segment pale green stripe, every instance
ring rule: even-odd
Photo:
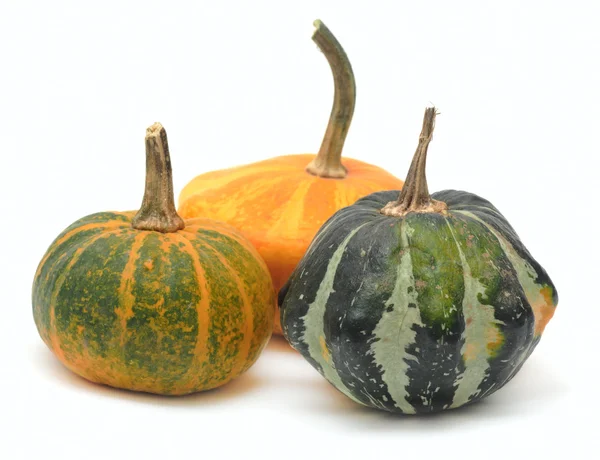
[[[371,349],[374,355],[376,363],[382,367],[382,378],[395,404],[403,413],[412,414],[416,412],[414,408],[407,400],[408,393],[406,388],[409,384],[409,378],[407,372],[410,365],[407,361],[418,361],[416,357],[407,351],[409,346],[415,343],[416,333],[413,329],[414,325],[423,326],[418,307],[417,296],[407,233],[412,231],[404,219],[401,225],[401,243],[403,252],[397,270],[396,282],[391,295],[385,304],[386,309],[374,330],[375,337],[379,339],[372,344]],[[410,303],[416,304],[418,308],[409,308]],[[394,306],[392,311],[388,312],[387,309],[390,305]],[[412,287],[412,292],[408,292],[408,287]]]
[[[507,257],[515,270],[519,282],[523,289],[530,306],[536,304],[542,304],[546,302],[540,291],[543,287],[533,282],[537,277],[536,271],[527,261],[520,257],[509,241],[489,224],[471,212],[465,211],[454,211],[478,221],[494,234]],[[520,357],[512,364],[515,369],[522,364],[529,354],[529,350],[534,341],[532,340],[530,344],[522,350],[520,350]]]
[[[494,209],[490,208],[486,206],[470,204],[463,205],[470,208],[474,208],[481,209],[482,211],[486,210],[485,211],[494,213],[497,217],[502,218],[502,214],[498,211]],[[464,210],[459,210],[457,211],[460,212],[468,212],[470,211]],[[453,210],[452,212],[456,212],[457,210]]]
[[[341,391],[349,397],[357,402],[362,403],[354,397],[349,389],[345,386],[335,368],[332,360],[325,357],[329,353],[322,346],[325,340],[324,333],[324,316],[326,305],[330,295],[334,292],[333,288],[334,280],[338,266],[342,258],[344,252],[350,240],[366,223],[364,223],[350,232],[347,236],[334,252],[329,261],[326,272],[320,284],[314,301],[309,306],[307,314],[302,318],[305,326],[305,331],[302,338],[303,342],[307,344],[310,356],[321,366],[324,376],[328,380]]]
[[[462,304],[465,323],[465,328],[462,335],[464,342],[461,352],[464,360],[467,350],[474,356],[470,359],[465,361],[465,371],[457,377],[455,383],[458,387],[455,392],[451,406],[452,408],[459,407],[467,403],[472,396],[477,396],[480,391],[479,388],[490,367],[488,360],[491,355],[488,345],[487,332],[503,322],[495,319],[493,306],[480,303],[478,296],[485,296],[485,287],[479,280],[474,278],[468,263],[450,223],[445,220],[456,244],[463,269],[464,283],[464,295]]]
[[[534,268],[524,259],[519,255],[509,241],[489,224],[474,214],[467,211],[452,211],[457,212],[476,220],[485,226],[491,232],[495,235],[502,249],[507,256],[511,264],[515,270],[519,281],[524,291],[530,305],[536,305],[545,304],[546,300],[540,292],[544,286],[535,283],[535,279],[537,279],[538,275]]]

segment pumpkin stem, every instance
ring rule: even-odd
[[[345,178],[348,172],[341,162],[342,150],[352,118],[355,106],[356,92],[355,80],[352,68],[347,56],[341,45],[327,27],[320,20],[316,20],[313,24],[315,28],[312,38],[329,62],[334,78],[334,102],[324,137],[318,153],[314,160],[306,167],[306,171],[317,176],[327,178]]]
[[[415,153],[403,187],[400,193],[398,200],[390,202],[383,207],[380,212],[385,215],[389,216],[400,217],[412,212],[421,213],[440,213],[445,214],[447,207],[446,203],[432,199],[429,194],[425,172],[428,147],[432,138],[437,112],[435,107],[426,108],[418,145]]]
[[[140,210],[134,217],[132,221],[133,228],[140,230],[146,230],[170,233],[185,228],[183,219],[177,214],[174,201],[171,163],[166,132],[163,126],[158,122],[146,129],[145,143],[146,147],[146,173],[145,192]]]

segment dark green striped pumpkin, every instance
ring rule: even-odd
[[[33,314],[41,337],[65,366],[88,380],[116,387],[161,394],[184,394],[217,387],[238,376],[252,365],[270,337],[274,310],[273,288],[267,267],[251,244],[231,226],[207,219],[180,220],[174,211],[170,165],[164,129],[158,125],[149,129],[148,177],[146,193],[141,212],[103,212],[84,217],[70,226],[52,243],[38,267],[33,286]],[[159,209],[170,199],[169,209]]]
[[[448,190],[428,196],[424,173],[425,156],[436,112],[428,112],[429,118],[399,201],[397,191],[374,193],[337,212],[321,228],[295,272],[280,293],[281,320],[285,337],[330,383],[356,402],[379,409],[410,414],[456,408],[491,394],[507,383],[517,372],[534,349],[557,304],[557,293],[546,272],[531,256],[502,214],[488,201],[467,192]]]

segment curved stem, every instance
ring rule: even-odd
[[[354,111],[356,95],[356,89],[354,76],[351,65],[345,52],[340,44],[331,32],[320,20],[316,20],[314,24],[315,28],[312,38],[329,62],[334,78],[334,101],[328,125],[320,148],[316,157],[305,169],[310,173],[321,177],[332,178],[344,178],[347,174],[346,168],[341,163],[342,150]]]
[[[427,154],[429,144],[432,138],[437,112],[435,107],[426,108],[424,117],[422,130],[419,138],[419,142],[403,187],[400,193],[398,200],[390,202],[381,209],[381,213],[385,215],[397,217],[403,216],[411,212],[424,213],[445,213],[447,209],[446,203],[432,199],[429,195],[425,171]]]
[[[170,157],[166,132],[163,126],[159,123],[155,123],[146,130],[145,142],[146,146],[146,173],[145,192],[141,208],[132,220],[132,225],[135,229],[155,231],[166,233],[174,232],[185,227],[183,219],[177,214],[174,202],[171,162]]]

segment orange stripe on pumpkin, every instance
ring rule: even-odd
[[[280,215],[266,235],[267,239],[278,238],[284,235],[289,238],[298,238],[298,229],[305,225],[305,202],[304,198],[313,184],[313,181],[308,180],[300,182],[294,192],[289,198],[289,200],[299,204],[295,206],[282,207]]]
[[[181,232],[194,235],[194,239],[201,239],[203,242],[206,241],[201,232],[202,230],[213,231],[228,237],[235,241],[246,249],[256,254],[257,254],[256,248],[250,244],[246,238],[239,233],[241,232],[232,226],[223,222],[218,221],[206,218],[198,217],[200,218],[186,219],[186,227],[177,233]]]
[[[108,229],[117,227],[126,228],[131,224],[121,221],[108,221],[101,223],[94,222],[96,223],[85,224],[70,231],[58,240],[54,242],[47,252],[38,266],[35,276],[37,278],[49,257],[54,254],[59,246],[69,239],[82,232],[87,230],[100,229],[104,228]]]
[[[197,252],[189,240],[188,232],[184,233],[180,231],[171,235],[176,241],[185,244],[180,249],[191,257],[196,277],[196,282],[200,291],[200,300],[195,306],[198,319],[198,334],[194,354],[194,359],[184,378],[190,379],[187,386],[191,388],[195,386],[193,379],[198,375],[190,375],[190,371],[195,368],[200,367],[207,356],[208,348],[208,339],[211,319],[209,314],[210,306],[210,289],[207,282],[205,270],[202,266],[200,258]]]
[[[254,313],[251,302],[245,289],[244,284],[236,270],[230,265],[225,257],[215,248],[206,242],[205,244],[215,255],[218,259],[229,272],[234,279],[243,302],[244,322],[244,337],[239,352],[240,358],[236,359],[236,363],[231,372],[231,377],[235,377],[241,373],[248,360],[249,353],[251,346],[252,339],[254,335]]]
[[[134,316],[133,309],[135,302],[135,297],[132,293],[134,283],[135,265],[140,256],[140,250],[143,245],[145,239],[149,233],[145,232],[139,232],[134,238],[132,246],[129,253],[129,257],[121,276],[121,282],[119,288],[119,305],[115,312],[120,321],[121,329],[121,334],[120,343],[121,347],[125,347],[127,324],[128,320]]]

